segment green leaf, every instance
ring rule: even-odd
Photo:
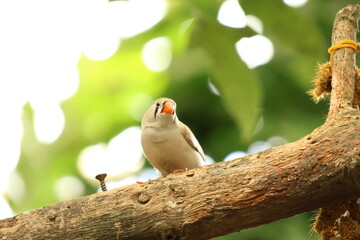
[[[256,74],[248,68],[240,59],[235,49],[235,42],[240,39],[240,35],[247,36],[251,32],[247,29],[232,29],[200,19],[196,24],[193,35],[193,45],[204,50],[208,55],[211,63],[209,71],[215,83],[219,90],[223,100],[224,106],[235,121],[241,131],[241,136],[244,141],[249,141],[252,136],[254,127],[258,118],[257,111],[260,105],[262,96],[261,91],[261,87],[258,81]]]
[[[200,17],[205,18],[208,20],[212,21],[216,21],[218,10],[223,0],[214,0],[210,1],[206,0],[189,0],[185,2],[190,6],[190,7],[194,15],[198,15]]]
[[[311,79],[314,73],[314,69],[320,58],[323,59],[327,56],[327,43],[319,26],[314,19],[310,17],[305,7],[301,9],[289,7],[280,0],[272,1],[263,0],[251,1],[240,0],[239,2],[247,15],[253,15],[259,18],[262,22],[264,26],[264,35],[270,38],[274,42],[276,53],[276,58],[283,62],[283,67],[285,71],[289,71],[294,76],[295,82],[305,89],[309,88]]]
[[[323,50],[320,47],[324,45],[324,40],[316,22],[314,21],[298,9],[292,8],[287,6],[280,0],[273,1],[261,0],[255,1],[239,1],[246,14],[254,15],[262,20],[264,27],[264,34],[269,37],[291,49],[292,50],[300,52],[304,54],[321,54]]]

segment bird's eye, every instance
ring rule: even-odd
[[[156,118],[156,115],[158,110],[160,106],[160,104],[158,101],[156,104],[156,108],[154,114],[154,118]]]

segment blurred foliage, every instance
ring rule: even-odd
[[[81,177],[77,169],[76,162],[79,153],[84,147],[101,142],[106,142],[127,127],[141,124],[129,115],[129,102],[140,93],[146,93],[154,98],[165,96],[175,99],[178,105],[178,117],[194,131],[205,152],[217,161],[221,161],[228,153],[238,150],[245,151],[250,143],[257,140],[265,140],[272,136],[280,136],[290,141],[301,138],[323,123],[327,110],[327,103],[313,104],[305,92],[310,89],[316,63],[327,61],[327,49],[330,44],[330,40],[333,18],[337,11],[346,5],[358,1],[311,1],[301,8],[291,8],[279,0],[239,1],[245,13],[257,16],[264,25],[264,35],[274,43],[275,55],[270,63],[251,70],[241,61],[235,51],[234,43],[241,38],[256,35],[250,28],[234,29],[220,25],[216,19],[218,9],[222,1],[194,0],[185,1],[169,1],[169,12],[163,20],[151,29],[137,36],[122,41],[121,46],[115,55],[105,61],[94,61],[83,56],[78,64],[80,75],[80,87],[75,96],[62,104],[66,119],[66,126],[62,135],[54,144],[46,145],[37,143],[32,126],[32,111],[29,106],[25,106],[23,119],[25,128],[21,159],[18,168],[26,183],[26,197],[20,202],[11,202],[14,211],[20,212],[57,202],[53,188],[54,182],[62,176],[71,175]],[[292,240],[310,239],[309,230],[311,213],[302,215],[267,225],[217,238],[224,240],[236,239],[251,240],[282,239]],[[172,65],[166,71],[159,73],[152,72],[146,68],[141,59],[141,50],[145,43],[154,38],[164,36],[172,40],[173,55]],[[264,127],[253,136],[253,131],[261,115],[264,120]],[[214,95],[208,88],[209,80],[219,89],[221,96]],[[179,30],[185,22],[192,19],[190,27],[180,34]],[[84,181],[86,188],[86,194],[93,194],[96,189]]]

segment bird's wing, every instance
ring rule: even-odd
[[[180,124],[181,132],[186,141],[188,142],[190,146],[196,150],[201,156],[205,163],[205,156],[203,150],[201,146],[190,129],[190,128],[186,126],[186,125],[181,122],[178,124]]]

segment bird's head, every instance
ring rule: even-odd
[[[172,99],[166,98],[160,98],[156,100],[155,100],[150,107],[146,112],[143,117],[142,122],[142,127],[148,126],[152,126],[159,127],[172,124],[177,123],[176,108],[176,104]]]

